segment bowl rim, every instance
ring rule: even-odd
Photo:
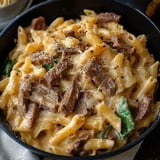
[[[0,35],[0,39],[1,37],[10,27],[11,26],[19,20],[17,19],[19,19],[26,15],[30,12],[32,12],[32,10],[34,10],[40,7],[40,6],[44,6],[49,4],[52,3],[60,1],[64,1],[62,0],[45,0],[47,1],[39,2],[41,3],[35,5],[24,11],[18,15],[13,19],[1,30]],[[149,17],[142,11],[134,6],[133,6],[128,2],[127,2],[124,0],[118,1],[120,0],[112,0],[116,3],[126,7],[129,9],[134,11],[135,12],[136,12],[142,16],[153,25],[153,26],[160,34],[160,27]]]
[[[157,114],[157,116],[150,126],[138,137],[134,140],[117,149],[105,153],[99,154],[92,156],[82,156],[84,157],[77,156],[71,157],[67,156],[57,155],[56,154],[47,152],[34,147],[24,142],[14,134],[8,129],[5,127],[5,123],[4,125],[3,122],[0,121],[0,128],[10,137],[15,141],[23,146],[32,152],[38,155],[43,156],[49,158],[54,158],[58,160],[81,160],[88,160],[109,158],[110,157],[115,156],[128,150],[138,144],[150,133],[151,133],[160,122],[160,110]],[[53,3],[62,0],[47,0],[49,1],[42,2],[36,5],[25,11],[16,17],[2,30],[0,34],[0,39],[6,31],[7,32],[11,26],[24,16],[36,9],[43,6],[48,5],[51,3]],[[118,4],[122,6],[127,7],[128,9],[138,13],[139,14],[145,18],[159,33],[160,35],[160,30],[158,27],[150,18],[137,8],[131,6],[127,4],[124,4],[124,1],[115,0],[111,0]]]

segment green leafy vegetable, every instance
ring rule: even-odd
[[[99,133],[98,138],[102,138],[101,139],[105,138],[105,137],[108,133],[110,131],[111,127],[110,125],[107,125],[105,129],[101,132]]]
[[[122,122],[122,133],[121,131],[120,136],[123,140],[135,127],[135,125],[134,120],[129,109],[127,99],[125,97],[121,97],[118,104],[117,109],[118,114],[121,118]]]
[[[42,66],[47,70],[45,71],[49,71],[54,65],[54,63],[49,63]]]
[[[5,76],[9,77],[10,75],[10,71],[11,73],[14,63],[15,65],[15,60],[10,59],[10,60],[7,61],[3,74]]]
[[[55,58],[53,61],[53,63],[49,63],[42,66],[47,70],[45,71],[49,71],[51,68],[55,67],[53,66],[59,62],[59,58]]]

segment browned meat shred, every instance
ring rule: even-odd
[[[92,115],[93,113],[94,108],[93,108],[96,104],[96,100],[92,97],[90,93],[86,92],[83,93],[82,92],[76,104],[75,109],[75,113],[78,114],[88,115]]]
[[[31,128],[32,128],[37,117],[39,112],[39,106],[38,108],[37,104],[33,103],[30,103],[28,107],[28,110],[25,116],[25,117],[28,121],[28,127]]]
[[[77,54],[79,52],[77,48],[67,48],[60,45],[57,45],[55,49],[55,50],[57,53],[57,55],[61,55],[61,58],[58,64],[48,72],[47,73],[44,79],[45,79],[46,83],[51,87],[57,86],[59,83],[60,79],[62,79],[66,74],[66,72],[72,65],[70,61],[70,55],[75,54]]]
[[[81,155],[82,157],[83,151],[84,150],[82,150],[85,143],[89,138],[89,135],[85,134],[83,135],[82,135],[75,140],[70,148],[66,151],[69,151],[67,152],[73,154],[75,156]]]
[[[99,24],[104,23],[112,22],[119,23],[121,16],[112,12],[108,13],[107,12],[105,13],[101,13],[97,15],[97,20],[96,18],[97,23],[101,23]]]
[[[115,49],[119,52],[123,53],[127,55],[130,55],[135,53],[135,47],[132,46],[126,42],[121,38],[115,37],[117,36],[112,36],[111,38],[106,41],[106,43],[110,45],[111,47]]]
[[[39,105],[39,107],[45,109],[45,110],[49,110],[55,112],[59,111],[58,110],[58,105],[61,93],[57,88],[53,88],[51,89],[46,86],[43,84],[34,84],[32,94],[30,97],[30,101],[31,101]]]
[[[76,37],[75,32],[72,30],[68,30],[64,32],[64,33],[66,37],[71,36],[72,37]]]
[[[65,113],[63,114],[66,116],[67,116],[71,114],[74,110],[74,108],[76,101],[79,97],[80,90],[79,81],[79,75],[75,75],[72,81],[71,87],[69,88],[68,89],[65,93],[63,97],[61,103],[60,101],[59,112]]]
[[[51,56],[41,51],[39,52],[38,52],[30,54],[30,59],[32,64],[37,65],[44,65],[49,63],[53,63],[53,56]]]
[[[95,59],[97,58],[92,58],[92,59],[88,61],[85,67],[86,74],[88,75],[97,86],[98,87],[102,90],[103,93],[108,95],[111,96],[115,94],[116,90],[116,88],[117,88],[115,83],[113,79],[112,81],[112,78],[108,76],[106,72],[98,62],[99,61]]]
[[[136,108],[137,110],[136,111],[136,115],[135,120],[137,121],[141,120],[146,116],[148,115],[151,110],[150,106],[152,101],[152,97],[149,95],[145,96],[138,102],[138,107]]]
[[[79,53],[78,49],[75,47],[74,48],[64,47],[60,45],[57,45],[55,49],[55,50],[58,54],[62,54],[67,56]]]
[[[66,74],[66,73],[71,66],[72,65],[69,60],[69,56],[62,55],[62,57],[57,65],[51,69],[47,72],[44,78],[44,80],[47,84],[49,87],[53,87],[58,85],[60,81]]]
[[[26,114],[28,108],[27,106],[29,103],[29,99],[31,92],[31,78],[29,76],[25,76],[27,77],[24,77],[20,84],[18,98],[18,110],[21,115],[25,115],[25,112]]]
[[[45,19],[43,16],[39,16],[41,17],[34,18],[31,23],[31,28],[35,30],[45,30],[47,27]]]
[[[78,45],[73,48],[68,48],[70,47],[64,48],[66,47],[60,46],[61,45],[56,46],[55,50],[58,54],[62,54],[65,53],[67,55],[71,55],[80,53],[80,51],[84,52],[86,50],[90,47],[88,43],[84,44],[85,43],[79,43]]]

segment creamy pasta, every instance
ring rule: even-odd
[[[7,64],[0,82],[0,108],[4,111],[6,118],[14,132],[18,133],[23,141],[30,145],[45,151],[59,155],[74,156],[94,155],[113,150],[126,144],[138,137],[143,129],[148,127],[154,120],[159,110],[160,103],[154,101],[155,90],[157,83],[159,61],[155,61],[146,46],[147,39],[145,35],[136,36],[127,31],[120,23],[121,16],[114,13],[95,13],[94,11],[86,9],[79,19],[72,19],[66,20],[62,17],[57,17],[48,27],[44,17],[39,17],[32,20],[31,25],[25,28],[19,26],[16,47],[10,52]]]

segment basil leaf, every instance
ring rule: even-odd
[[[127,100],[126,98],[122,96],[122,98],[121,96],[117,107],[118,116],[119,115],[122,121],[122,133],[121,131],[120,136],[123,140],[135,127],[135,123],[131,113],[129,109]]]

